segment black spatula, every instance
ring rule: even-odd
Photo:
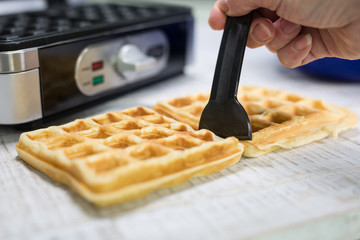
[[[250,122],[247,113],[237,99],[238,86],[241,70],[251,19],[251,13],[247,15],[239,17],[227,17],[226,23],[221,43],[213,81],[210,99],[203,112],[200,120],[199,129],[208,129],[212,131],[217,135],[221,137],[225,137],[234,136],[240,140],[252,140],[252,132]]]

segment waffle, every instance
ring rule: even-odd
[[[238,99],[245,109],[249,116],[254,138],[250,141],[241,141],[245,147],[243,156],[253,157],[257,157],[280,148],[291,148],[300,146],[326,137],[331,134],[336,135],[340,132],[356,126],[358,121],[357,115],[350,110],[322,101],[300,96],[282,91],[256,87],[244,86],[239,88]],[[190,125],[193,129],[198,129],[199,122],[201,114],[209,99],[209,94],[196,94],[190,96],[163,101],[156,104],[153,109],[159,113]]]
[[[159,188],[177,185],[186,181],[192,177],[209,174],[220,170],[227,166],[239,161],[244,147],[233,137],[223,139],[216,136],[208,130],[195,131],[189,126],[158,114],[152,110],[144,107],[137,107],[118,112],[113,112],[84,119],[77,120],[61,126],[54,126],[21,134],[19,141],[16,147],[19,156],[26,162],[55,180],[68,185],[87,200],[100,206],[107,206],[139,198]]]

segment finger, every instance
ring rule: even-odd
[[[274,23],[278,17],[275,12],[265,8],[258,8],[258,5],[253,5],[253,1],[246,0],[243,2],[248,4],[240,5],[239,4],[240,1],[234,0],[217,0],[214,4],[210,12],[208,22],[211,28],[215,30],[220,30],[224,29],[225,24],[226,20],[226,15],[231,16],[241,16],[246,14],[252,10],[254,10],[254,19],[258,17],[268,18]]]
[[[313,56],[317,59],[325,57],[329,57],[334,56],[333,54],[329,52],[329,49],[338,49],[334,41],[331,37],[328,32],[328,30],[324,30],[312,28],[303,27],[302,29],[302,33],[307,34],[311,34],[312,40],[312,46],[311,51]],[[333,43],[333,45],[326,45],[326,43]]]
[[[269,19],[263,18],[254,18],[251,24],[248,37],[247,46],[251,48],[255,48],[266,45],[267,44],[272,41],[275,36],[275,28],[273,24]]]
[[[318,58],[314,56],[311,52],[310,50],[310,52],[303,60],[301,64],[302,65],[304,65],[313,61],[317,60]]]
[[[290,68],[294,68],[303,65],[303,62],[306,58],[310,52],[312,45],[312,38],[310,34],[302,34],[297,37],[287,45],[279,50],[277,53],[280,62],[285,66]]]
[[[281,0],[262,1],[246,0],[238,1],[240,0],[218,0],[219,4],[224,11],[223,11],[226,15],[231,16],[241,16],[246,14],[253,10],[260,8],[265,8],[271,11],[274,11],[279,7]]]
[[[226,20],[226,16],[223,9],[222,10],[220,5],[219,7],[219,1],[216,1],[212,8],[210,12],[210,16],[209,17],[208,22],[211,28],[215,30],[220,30],[224,29]]]
[[[275,52],[282,48],[288,44],[295,38],[297,37],[301,30],[301,26],[297,24],[288,21],[284,19],[280,18],[274,23],[275,31],[275,37],[272,41],[267,44],[267,47],[270,51]]]
[[[265,8],[259,8],[254,11],[254,16],[267,18],[269,19],[273,22],[274,22],[279,18],[276,13],[276,12],[270,10]]]

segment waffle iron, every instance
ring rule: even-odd
[[[86,106],[108,99],[160,80],[182,73],[191,52],[193,28],[193,17],[190,9],[185,7],[149,4],[133,5],[105,4],[83,5],[70,6],[65,4],[54,6],[42,11],[29,12],[0,16],[0,125],[16,125],[20,126],[56,116],[60,113]]]

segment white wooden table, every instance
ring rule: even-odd
[[[238,163],[212,175],[193,179],[181,186],[157,191],[140,200],[105,209],[99,209],[90,204],[64,186],[53,181],[18,158],[14,148],[19,136],[20,132],[6,127],[0,127],[0,239],[138,239],[268,239],[360,239],[360,128],[346,132],[335,139],[331,137],[305,146],[290,150],[280,150],[255,159],[244,158]],[[198,18],[195,46],[195,60],[184,75],[120,97],[111,101],[57,120],[54,124],[64,123],[74,119],[139,105],[151,106],[159,100],[177,96],[181,96],[210,89],[221,33],[212,31],[207,27],[204,13],[209,10],[210,4],[204,4],[205,8],[195,12]],[[275,56],[262,48],[255,50],[247,50],[242,77],[241,84],[265,86],[289,91],[345,106],[360,114],[360,84],[324,81],[306,76],[298,71],[286,69],[279,64]]]

